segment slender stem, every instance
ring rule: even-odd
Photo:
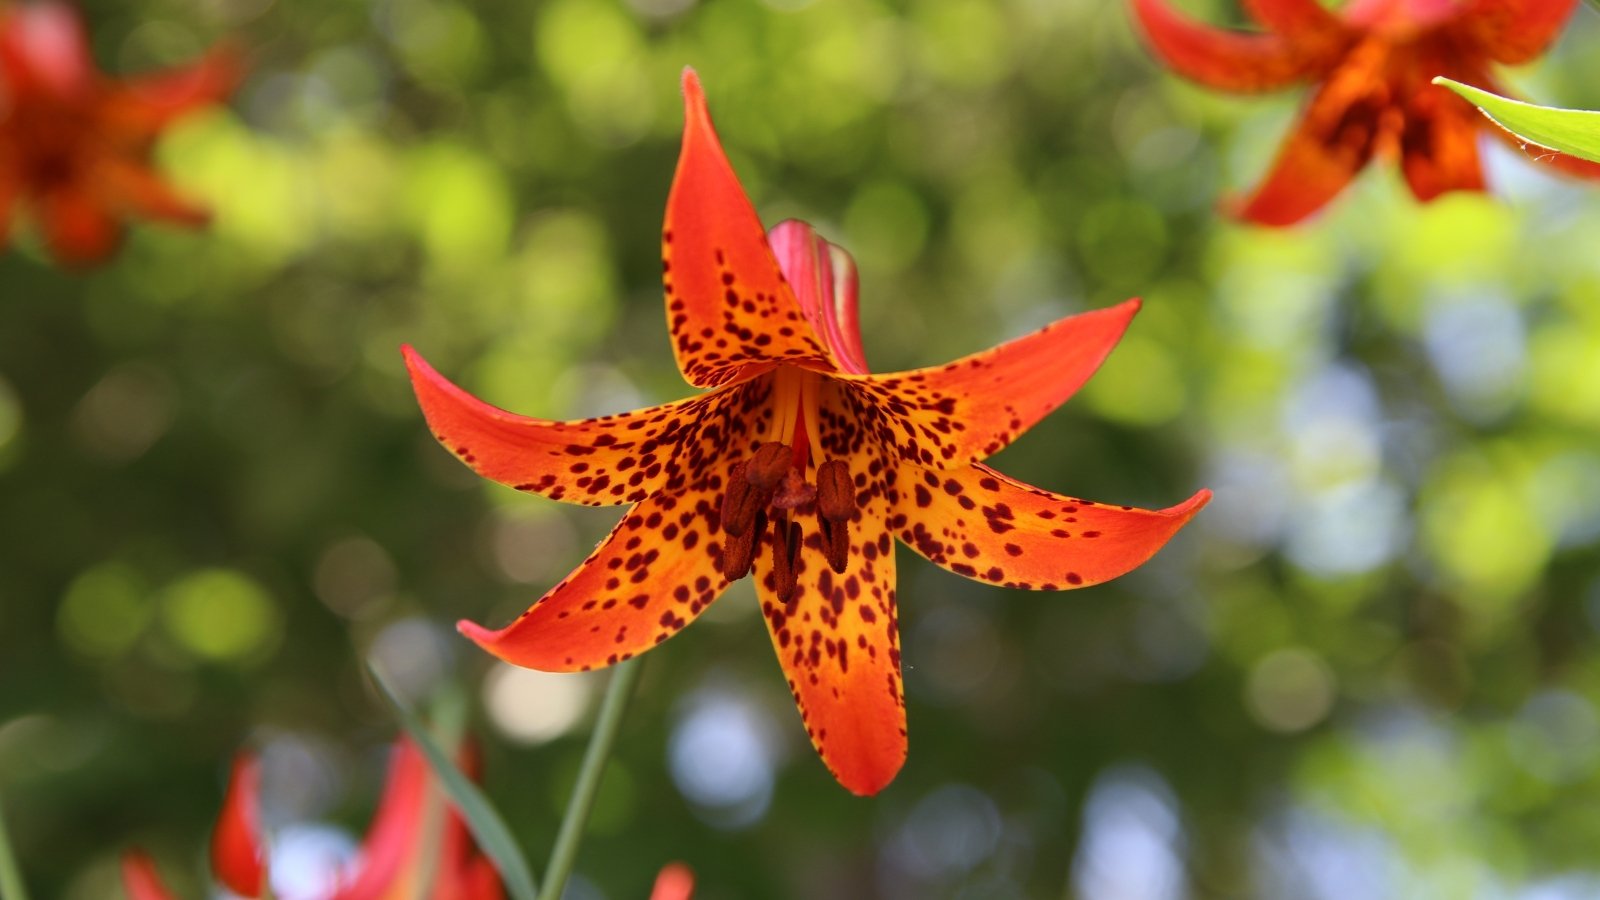
[[[623,714],[638,679],[640,660],[634,659],[618,664],[614,669],[604,696],[577,781],[574,787],[546,868],[545,882],[539,900],[559,900],[572,867],[608,759],[615,742]]]
[[[3,813],[0,813],[0,897],[9,900],[27,900],[27,893],[16,858],[5,827]]]

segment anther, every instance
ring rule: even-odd
[[[819,531],[824,554],[832,571],[842,575],[846,568],[849,545],[849,524],[857,507],[855,491],[847,465],[841,460],[835,459],[824,463],[818,468],[816,497]]]
[[[749,531],[751,526],[764,503],[762,493],[751,486],[746,476],[748,467],[746,462],[741,461],[732,468],[728,480],[720,517],[723,530],[731,536],[742,535]]]
[[[769,492],[776,488],[792,466],[793,456],[791,448],[779,442],[769,442],[759,446],[748,462],[744,476],[748,483],[759,492]]]
[[[730,581],[738,580],[750,572],[754,554],[767,525],[765,514],[758,511],[754,518],[753,527],[749,527],[737,534],[729,534],[724,543],[720,568],[724,576]]]
[[[773,550],[773,577],[775,594],[780,601],[787,603],[794,595],[797,585],[796,563],[801,543],[800,525],[796,522],[786,522],[781,519],[774,523],[772,546]]]

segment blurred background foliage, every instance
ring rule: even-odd
[[[1141,295],[1147,306],[1099,376],[996,464],[1037,485],[1106,501],[1164,507],[1207,485],[1218,499],[1150,565],[1108,586],[1056,596],[1013,592],[964,581],[900,553],[911,756],[898,781],[874,800],[848,797],[809,751],[746,584],[649,660],[569,896],[636,898],[671,858],[695,867],[704,897],[1578,897],[1600,892],[1600,203],[1589,187],[1548,178],[1491,146],[1495,194],[1412,205],[1392,168],[1377,167],[1310,228],[1276,234],[1219,221],[1214,200],[1259,178],[1300,97],[1214,97],[1163,73],[1138,47],[1121,3],[1065,0],[887,2],[680,0],[100,0],[85,5],[98,60],[114,73],[180,62],[227,34],[251,48],[252,74],[229,109],[191,119],[160,148],[168,171],[217,210],[209,234],[139,228],[113,266],[80,275],[49,268],[28,236],[0,259],[0,785],[27,873],[40,897],[113,897],[116,853],[138,842],[194,897],[203,894],[202,850],[234,748],[261,747],[284,879],[348,843],[374,802],[393,725],[362,676],[360,657],[375,654],[416,698],[452,682],[473,695],[490,793],[538,862],[550,845],[603,676],[548,676],[495,667],[452,632],[455,618],[502,623],[575,565],[617,514],[560,506],[479,481],[433,443],[410,397],[397,346],[414,342],[440,369],[492,402],[533,415],[576,418],[684,396],[662,331],[658,231],[680,130],[679,69],[697,66],[732,160],[765,220],[803,216],[857,256],[868,356],[880,371],[944,361],[1064,315]],[[1600,17],[1583,8],[1551,57],[1510,79],[1544,103],[1600,107]],[[1231,1],[1182,3],[1217,22],[1243,21]]]

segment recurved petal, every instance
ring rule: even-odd
[[[785,279],[791,287],[813,332],[822,339],[840,371],[860,374],[868,372],[861,340],[858,309],[858,277],[853,259],[848,252],[823,238],[807,223],[797,220],[785,220],[769,230],[768,238]]]
[[[259,764],[252,755],[241,753],[234,760],[230,779],[223,806],[211,840],[211,863],[215,879],[236,894],[250,898],[259,896],[265,884],[266,871],[260,832],[258,807],[259,787]]]
[[[663,232],[663,262],[667,317],[676,359],[685,378],[696,387],[716,386],[751,376],[776,361],[807,361],[824,368],[833,367],[780,271],[758,217],[725,156],[707,111],[703,90],[693,70],[684,69],[682,84],[685,101],[685,122],[681,152],[668,200]]]
[[[108,208],[104,199],[91,191],[87,185],[72,183],[40,195],[36,199],[35,211],[47,245],[58,260],[69,265],[86,266],[102,262],[120,245],[123,229]]]
[[[841,785],[857,795],[875,794],[891,781],[904,763],[907,745],[898,638],[893,542],[886,523],[890,508],[887,464],[870,436],[859,432],[846,441],[858,451],[845,458],[857,485],[857,511],[849,526],[845,572],[836,575],[826,562],[815,516],[799,516],[803,539],[797,567],[797,588],[787,603],[777,597],[770,540],[757,552],[755,574],[757,592],[772,642],[812,744]],[[838,402],[837,395],[824,394],[824,406]]]
[[[1154,54],[1178,73],[1207,86],[1228,91],[1251,92],[1279,88],[1306,76],[1324,60],[1301,52],[1287,40],[1275,34],[1253,34],[1226,30],[1200,24],[1173,10],[1166,0],[1133,0],[1133,9]]]
[[[899,472],[895,523],[899,538],[923,557],[959,575],[1007,587],[1037,590],[1062,590],[1097,584],[1124,574],[1148,560],[1211,499],[1205,489],[1178,506],[1155,511],[1082,500],[1052,493],[1017,481],[981,464],[941,472],[903,464]]]
[[[1315,0],[1243,0],[1243,7],[1252,18],[1263,26],[1289,39],[1297,45],[1311,46],[1343,38],[1349,31],[1343,20]]]
[[[127,157],[107,157],[96,166],[92,174],[95,184],[95,192],[122,213],[194,227],[206,224],[210,218],[208,209],[183,197],[145,164]]]
[[[1098,368],[1122,336],[1141,302],[1134,298],[1119,305],[1063,318],[1030,334],[942,366],[883,375],[833,376],[841,383],[857,389],[868,399],[880,438],[895,447],[902,459],[933,467],[958,466],[996,453],[1069,398]]]
[[[748,403],[755,388],[746,384],[655,407],[591,419],[562,422],[519,416],[483,403],[436,372],[413,348],[402,348],[420,406],[436,439],[480,475],[519,490],[573,503],[596,506],[636,503],[667,486],[686,482],[683,472],[699,472],[723,452],[722,442],[744,421],[743,415],[728,415],[728,406]]]
[[[424,871],[431,862],[416,859],[416,849],[427,825],[427,794],[429,774],[425,758],[411,741],[403,739],[392,750],[384,789],[378,808],[363,839],[358,866],[353,878],[335,892],[333,900],[376,900],[389,896],[411,864]]]
[[[142,134],[154,134],[175,120],[200,108],[220,103],[232,93],[242,79],[245,71],[242,52],[233,44],[225,43],[214,48],[192,63],[176,68],[138,76],[116,85],[106,98],[105,114],[116,124]]]
[[[1225,204],[1235,216],[1261,225],[1280,226],[1292,225],[1315,213],[1340,192],[1368,162],[1392,125],[1386,115],[1391,99],[1383,73],[1389,50],[1386,43],[1373,39],[1356,47],[1315,94],[1299,122],[1286,140],[1265,181],[1247,198]]]
[[[1442,87],[1425,84],[1419,87],[1405,110],[1405,123],[1401,135],[1401,168],[1413,194],[1419,201],[1430,201],[1449,190],[1484,190],[1484,177],[1478,149],[1478,123],[1481,115],[1468,103]]]
[[[464,620],[457,628],[490,653],[512,664],[552,672],[588,670],[625,660],[666,640],[699,615],[728,585],[716,566],[720,555],[719,515],[722,498],[721,477],[693,489],[650,497],[631,509],[582,564],[513,622],[495,631]]]
[[[674,862],[662,867],[652,889],[650,900],[691,900],[694,886],[694,878],[692,870],[682,863]]]
[[[19,92],[42,91],[60,98],[82,96],[92,89],[95,79],[95,70],[80,17],[69,4],[46,1],[0,7],[0,64],[11,89]]]
[[[121,862],[121,871],[124,890],[129,900],[175,900],[174,896],[163,883],[153,862],[149,856],[141,851],[129,851],[123,855]]]
[[[1516,64],[1528,62],[1542,54],[1554,40],[1577,6],[1577,0],[1472,0],[1462,13],[1459,21],[1489,56],[1498,62]]]

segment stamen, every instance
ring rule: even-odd
[[[738,580],[750,572],[756,547],[767,528],[767,520],[764,512],[757,511],[752,527],[736,535],[730,533],[725,541],[720,567],[723,574],[729,581]]]
[[[796,522],[790,522],[780,518],[774,524],[772,544],[773,552],[773,568],[774,590],[778,599],[786,603],[793,597],[797,586],[796,562],[801,544],[800,525]]]
[[[728,478],[721,514],[722,529],[729,535],[743,535],[748,531],[761,507],[759,493],[752,488],[746,476],[748,465],[742,461],[734,465]]]
[[[857,510],[856,494],[848,467],[842,460],[834,459],[823,463],[817,470],[817,512],[820,536],[824,553],[831,569],[838,574],[843,574],[846,568],[849,545],[849,523]]]
[[[753,488],[761,492],[769,492],[775,489],[791,468],[792,454],[791,448],[779,442],[768,442],[759,447],[749,461],[744,477]]]

